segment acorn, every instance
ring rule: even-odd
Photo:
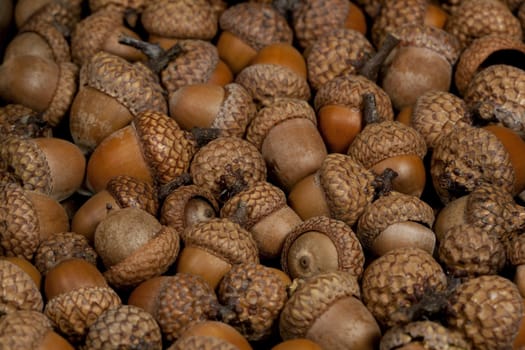
[[[293,339],[290,339],[279,343],[275,346],[270,349],[273,350],[296,350],[300,349],[305,350],[322,350],[322,348],[316,343],[308,339],[304,338],[297,338]]]
[[[259,250],[260,258],[272,259],[280,256],[284,241],[288,233],[298,224],[302,221],[298,215],[287,205],[286,196],[284,192],[278,187],[266,181],[260,181],[248,187],[235,195],[225,202],[220,211],[220,216],[229,219],[238,223],[243,227],[251,232]]]
[[[516,235],[513,235],[511,239],[506,246],[506,252],[507,260],[510,265],[515,268],[514,273],[513,280],[523,298],[525,294],[525,281],[524,277],[525,267],[525,239],[525,235],[523,235],[523,230],[519,230]]]
[[[204,278],[214,290],[224,275],[236,264],[250,262],[255,263],[259,263],[259,255],[256,244],[249,232],[236,223],[228,219],[222,218],[218,218],[203,222],[198,223],[189,228],[185,233],[184,247],[179,255],[176,266],[177,273],[189,273],[198,275]]]
[[[221,341],[225,341],[235,346],[235,349],[242,350],[252,350],[252,347],[245,337],[233,327],[223,322],[210,320],[206,320],[194,324],[186,329],[182,334],[180,339],[182,340],[188,337],[211,337],[220,339]],[[216,342],[212,342],[213,345]]]
[[[370,80],[360,75],[345,74],[332,79],[321,86],[315,95],[314,104],[318,120],[318,127],[329,152],[332,153],[346,153],[349,146],[365,126],[365,115],[367,99],[363,97],[367,94],[373,94],[375,98],[375,110],[380,121],[393,120],[394,118],[393,110],[390,98],[383,89]]]
[[[291,69],[298,75],[306,79],[307,77],[307,70],[305,58],[292,44],[278,42],[276,43],[270,44],[263,47],[258,51],[256,55],[249,63],[249,65],[262,64],[274,64],[284,66]]]
[[[54,327],[70,341],[74,343],[82,341],[87,333],[89,328],[106,309],[122,304],[119,296],[113,289],[109,287],[102,273],[94,266],[85,260],[72,258],[62,261],[50,270],[48,272],[44,281],[44,290],[47,301],[44,310],[45,315],[52,321]]]
[[[484,0],[478,1],[474,0],[465,0],[460,3],[455,11],[449,17],[444,28],[448,32],[455,36],[458,40],[462,49],[466,48],[472,41],[486,35],[496,34],[518,40],[522,40],[522,29],[519,21],[502,1],[494,0]]]
[[[93,238],[95,230],[99,222],[108,215],[110,211],[128,207],[136,207],[144,210],[152,215],[156,216],[159,206],[159,202],[156,188],[151,184],[128,175],[119,175],[109,180],[105,189],[97,193],[90,197],[76,210],[71,222],[71,227],[72,231],[81,234],[87,238],[89,242],[93,242]]]
[[[139,62],[131,63],[120,57],[107,52],[101,51],[92,56],[90,60],[83,66],[81,74],[81,83],[79,91],[76,95],[71,108],[69,129],[74,142],[86,153],[91,153],[103,140],[114,132],[126,126],[143,111],[154,111],[166,114],[168,110],[166,100],[163,94],[163,90],[151,71]]]
[[[40,289],[41,276],[37,269],[29,261],[22,258],[10,258],[2,257],[0,260],[0,293],[1,297],[0,310],[0,314],[7,315],[15,312],[19,310],[29,310],[41,312],[44,306],[43,298]]]
[[[69,197],[81,187],[86,167],[86,161],[83,154],[75,144],[64,139],[53,137],[42,137],[30,139],[11,137],[2,141],[0,151],[0,167],[14,174],[20,184],[24,189],[38,191],[60,201]],[[69,164],[65,169],[62,164]]]
[[[523,314],[524,306],[523,300],[515,284],[503,277],[496,275],[487,275],[470,279],[460,284],[451,297],[451,310],[447,322],[451,328],[461,331],[472,344],[474,348],[482,349],[511,348],[518,331]]]
[[[53,326],[49,319],[42,313],[37,311],[17,311],[0,318],[0,347],[3,349],[28,349],[51,350],[74,350],[74,347],[65,339],[53,330]]]
[[[357,236],[365,249],[369,251],[376,256],[380,256],[394,249],[404,247],[416,247],[424,250],[433,255],[436,241],[436,237],[432,229],[434,221],[434,213],[432,208],[428,204],[417,197],[394,191],[380,197],[365,208],[357,223]]]
[[[180,238],[177,232],[170,227],[161,225],[155,217],[140,208],[129,207],[111,212],[97,225],[94,235],[94,246],[106,269],[104,276],[110,285],[119,288],[132,287],[150,278],[163,274],[176,260],[180,247]]]
[[[283,271],[290,275],[291,279],[300,278],[308,278],[318,274],[337,270],[344,271],[353,275],[359,279],[363,271],[365,258],[362,247],[356,235],[350,227],[341,221],[322,216],[310,218],[299,224],[286,236],[281,255],[281,264]]]
[[[256,55],[259,50],[265,46],[274,43],[292,43],[293,33],[284,16],[279,13],[272,5],[268,4],[252,2],[245,2],[236,4],[226,9],[221,15],[219,19],[219,26],[221,30],[217,44],[219,55],[230,68],[234,74],[240,72]]]
[[[0,143],[4,139],[12,136],[24,138],[52,137],[53,132],[51,127],[41,118],[41,114],[36,112],[29,108],[18,104],[8,104],[0,108]]]
[[[182,333],[193,325],[209,319],[215,319],[217,315],[219,305],[214,291],[210,287],[206,281],[199,276],[191,274],[179,273],[172,276],[159,276],[147,280],[135,287],[129,296],[128,305],[138,306],[153,316],[159,325],[161,329],[163,337],[167,342],[172,342],[179,338]]]
[[[372,261],[364,271],[362,282],[363,301],[380,325],[388,328],[412,321],[411,308],[430,294],[444,291],[447,286],[446,276],[438,262],[427,251],[414,247],[406,247],[392,250]]]
[[[41,0],[37,1],[31,0],[21,0],[16,2],[14,12],[14,16],[16,27],[19,28],[30,21],[44,21],[48,23],[57,23],[67,33],[73,29],[76,24],[80,20],[82,8],[82,0]]]
[[[338,350],[349,349],[377,349],[381,335],[381,331],[376,321],[370,312],[361,301],[359,285],[356,277],[346,272],[340,271],[323,273],[302,281],[292,293],[281,312],[279,326],[281,337],[285,340],[296,338],[306,338],[315,342],[322,348]]]
[[[142,347],[153,350],[162,350],[162,342],[161,331],[159,326],[151,314],[138,307],[131,305],[119,305],[114,307],[107,309],[97,317],[96,321],[90,326],[82,349],[88,350],[93,349],[104,349],[127,348]]]
[[[8,184],[3,186],[0,192],[0,211],[1,219],[4,224],[0,232],[1,241],[0,250],[4,256],[19,256],[31,261],[41,241],[54,233],[69,231],[69,221],[65,210],[58,201],[49,196],[36,191],[26,190],[16,184]]]
[[[190,336],[184,337],[178,340],[170,346],[167,350],[192,350],[203,349],[226,350],[238,350],[238,348],[232,344],[226,341],[216,337],[208,336]]]
[[[279,315],[287,299],[287,293],[286,289],[291,282],[286,284],[280,275],[281,271],[256,263],[241,263],[233,266],[224,276],[219,284],[217,293],[218,299],[222,306],[220,313],[222,321],[231,325],[235,328],[249,341],[257,341],[270,338],[278,322]]]
[[[90,13],[94,13],[105,8],[110,7],[119,7],[123,8],[126,15],[126,21],[130,26],[134,27],[137,25],[138,17],[142,12],[147,5],[152,1],[148,0],[88,0],[88,2]]]
[[[114,176],[127,175],[146,182],[160,186],[168,183],[189,170],[190,162],[196,150],[195,140],[191,134],[181,129],[173,119],[162,113],[148,110],[138,114],[131,124],[114,132],[103,140],[92,153],[87,164],[86,177],[86,185],[88,189],[95,193],[105,189],[108,183]]]

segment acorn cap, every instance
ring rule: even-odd
[[[426,349],[436,350],[440,349],[463,350],[471,350],[471,345],[460,332],[447,328],[437,322],[431,321],[416,321],[404,325],[388,329],[381,338],[380,350],[394,350],[410,344],[417,344],[422,346]]]
[[[185,240],[185,234],[186,224],[184,215],[186,206],[189,201],[194,198],[202,198],[208,202],[217,213],[219,210],[219,206],[212,193],[203,187],[191,184],[192,185],[181,186],[171,192],[165,199],[162,205],[160,217],[160,223],[171,227],[180,234],[182,239]]]
[[[352,29],[342,28],[331,30],[327,33],[313,42],[307,52],[306,59],[308,74],[308,80],[314,90],[319,90],[326,83],[334,78],[343,74],[357,74],[362,65],[372,57],[375,53],[375,49],[365,36],[358,31]]]
[[[374,19],[380,12],[382,6],[383,0],[354,0],[353,2],[361,7],[371,19]]]
[[[288,261],[288,252],[295,240],[305,233],[312,231],[318,232],[327,236],[332,242],[337,252],[338,264],[338,270],[347,272],[359,278],[361,277],[363,271],[364,261],[364,254],[360,243],[356,235],[353,231],[350,226],[341,221],[324,216],[318,216],[310,218],[299,224],[287,235],[283,245],[281,257],[281,264],[283,271],[289,274]]]
[[[59,71],[59,75],[56,89],[48,108],[43,112],[42,119],[49,123],[52,126],[57,126],[62,120],[72,103],[77,91],[77,82],[78,68],[75,64],[68,62],[58,63]]]
[[[462,48],[466,48],[474,39],[491,34],[498,34],[510,38],[514,38],[521,41],[522,35],[522,30],[520,22],[503,2],[496,0],[469,0],[462,1],[458,8],[449,16],[445,26],[445,30],[455,36],[459,41]]]
[[[301,47],[306,48],[313,44],[317,39],[325,36],[334,29],[343,28],[350,10],[350,5],[348,1],[344,0],[335,0],[330,2],[324,1],[308,1],[302,2],[292,10],[292,19],[295,36]]]
[[[427,147],[421,134],[413,128],[397,121],[384,121],[379,123],[372,123],[367,125],[356,137],[348,149],[347,154],[353,159],[361,164],[368,169],[385,159],[402,155],[416,155],[420,158],[423,159],[427,151]]]
[[[36,349],[47,332],[52,331],[53,327],[49,319],[42,312],[25,310],[10,313],[0,318],[0,348],[5,349]]]
[[[257,246],[250,232],[241,227],[240,225],[226,218],[214,218],[209,221],[198,223],[187,229],[185,234],[186,238],[184,242],[185,247],[194,247],[202,249],[224,260],[231,265],[250,262],[259,263],[259,255]]]
[[[430,171],[434,187],[441,201],[445,204],[454,199],[471,192],[482,183],[486,182],[501,187],[503,191],[513,193],[515,180],[515,172],[508,153],[497,137],[491,132],[482,128],[470,127],[452,129],[448,134],[441,138],[433,151],[431,160]]]
[[[276,98],[293,98],[305,100],[309,100],[311,95],[310,88],[306,79],[300,76],[291,69],[281,65],[273,64],[256,64],[248,66],[238,73],[234,81],[243,86],[251,93],[252,97],[255,101],[264,105],[269,104]]]
[[[152,111],[149,110],[138,113],[133,121],[142,149],[143,155],[159,184],[165,184],[170,182],[182,174],[187,172],[192,158],[196,151],[196,146],[195,141],[189,132],[182,130],[174,120],[162,112]]]
[[[471,341],[474,348],[485,349],[495,349],[512,348],[512,344],[518,332],[523,315],[523,300],[516,285],[512,281],[497,275],[487,275],[467,280],[458,286],[451,298],[451,311],[447,320],[450,326],[463,332],[467,339]]]
[[[464,99],[469,107],[476,108],[480,118],[490,121],[494,118],[504,126],[509,128],[519,133],[523,136],[525,133],[525,98],[522,93],[525,82],[525,71],[515,67],[507,65],[493,65],[481,71],[473,77],[464,95]]]
[[[94,55],[88,63],[83,67],[84,72],[80,74],[86,79],[85,84],[114,98],[131,112],[135,116],[141,112],[147,110],[158,111],[163,113],[167,113],[167,102],[163,94],[162,88],[154,79],[153,73],[146,68],[143,64],[138,62],[133,64],[120,57],[101,51]]]
[[[276,43],[285,43],[292,44],[293,32],[286,20],[271,4],[260,3],[256,2],[243,2],[232,6],[226,9],[219,18],[219,25],[221,30],[230,32],[238,37],[245,42],[256,51],[258,51],[265,46]]]
[[[19,33],[34,33],[40,36],[44,40],[45,40],[51,49],[55,62],[59,63],[66,62],[71,62],[70,46],[63,34],[59,31],[55,25],[41,21],[28,21],[19,31]]]
[[[231,83],[224,86],[225,92],[225,98],[221,105],[217,114],[210,127],[222,130],[221,131],[221,136],[236,136],[241,138],[244,137],[248,125],[252,120],[256,112],[256,106],[250,93],[242,85],[235,83]]]
[[[256,146],[260,150],[267,135],[273,127],[287,120],[302,118],[311,121],[315,127],[317,124],[317,120],[315,112],[308,102],[302,99],[286,98],[278,99],[260,109],[250,123],[246,133],[246,139]]]
[[[130,255],[120,262],[111,266],[103,274],[110,285],[116,288],[132,287],[148,279],[163,274],[174,263],[178,255],[180,248],[180,238],[177,232],[173,228],[163,225],[159,232],[146,243],[136,250]]]
[[[411,115],[410,125],[419,132],[424,139],[429,149],[433,149],[442,137],[447,134],[453,129],[457,127],[464,127],[472,125],[472,117],[464,100],[449,92],[437,90],[431,90],[418,97],[413,107],[413,111]]]
[[[89,0],[89,8],[92,14],[106,7],[114,5],[124,8],[124,9],[136,11],[137,13],[141,13],[143,10],[149,3],[155,1],[149,0]]]
[[[445,232],[440,242],[438,252],[440,261],[446,268],[449,273],[455,276],[462,277],[473,277],[481,275],[498,274],[502,269],[506,262],[506,254],[504,246],[496,234],[474,225],[465,224],[461,224],[452,227]]]
[[[40,286],[37,286],[31,276],[14,263],[4,259],[0,259],[0,314],[9,314],[21,310],[29,310],[41,312],[44,306],[42,295],[40,292]]]
[[[249,341],[257,341],[266,338],[272,334],[273,326],[277,324],[279,315],[287,299],[287,287],[281,277],[269,268],[257,263],[242,263],[233,266],[223,277],[218,288],[218,298],[221,304],[230,310],[232,315],[222,320],[235,328]]]
[[[351,226],[356,222],[368,204],[372,202],[375,191],[373,185],[375,177],[372,173],[363,167],[349,156],[337,153],[333,153],[327,155],[321,167],[316,174],[324,191],[327,202],[330,212],[330,217],[342,221]],[[352,192],[352,196],[347,195]]]
[[[117,293],[109,287],[87,287],[60,294],[47,301],[45,306],[44,313],[52,322],[54,327],[62,334],[66,336],[70,341],[74,342],[82,340],[87,333],[89,328],[104,311],[109,308],[121,304],[121,300]]]
[[[52,137],[52,128],[42,119],[41,114],[25,106],[18,104],[8,104],[0,108],[0,142],[5,138],[12,136],[24,138],[48,137]]]
[[[317,319],[333,304],[338,300],[351,297],[360,298],[360,290],[357,278],[352,274],[342,271],[331,272],[318,274],[308,279],[304,280],[289,298],[281,312],[279,326],[281,336],[284,340],[296,338],[304,338],[316,319]]]
[[[179,339],[166,350],[238,350],[238,347],[227,341],[217,337],[211,336],[186,336]]]
[[[156,190],[153,185],[147,182],[128,175],[119,175],[109,180],[106,186],[106,190],[114,197],[120,208],[135,207],[142,209],[156,217],[159,206],[159,202]]]
[[[513,237],[513,238],[506,247],[507,258],[509,263],[513,266],[516,266],[525,264],[525,235],[520,234]]]
[[[425,294],[443,291],[447,285],[446,276],[438,262],[427,251],[413,247],[405,247],[392,250],[372,261],[364,271],[362,282],[363,301],[379,323],[387,328],[411,321],[404,311],[420,301]]]
[[[80,21],[82,8],[82,0],[60,0],[56,1],[49,1],[30,16],[24,24],[24,25],[30,22],[43,22],[64,27],[65,36],[73,30],[76,24]]]
[[[36,250],[34,258],[35,266],[44,277],[49,270],[62,261],[71,258],[78,258],[86,260],[95,266],[97,265],[98,254],[90,244],[85,235],[73,232],[63,232],[59,233],[55,233],[41,242]]]
[[[141,17],[141,21],[146,31],[150,34],[162,37],[185,39],[197,39],[210,40],[216,35],[218,28],[218,20],[215,12],[206,0],[159,0],[149,2],[143,11]]]
[[[434,213],[432,207],[417,197],[393,191],[388,194],[381,196],[365,208],[357,223],[357,235],[361,243],[367,248],[371,248],[375,239],[389,226],[396,223],[406,221],[411,221],[426,225],[428,228],[432,228],[434,221]]]
[[[104,311],[89,328],[84,344],[83,349],[88,350],[100,349],[135,348],[142,347],[146,349],[157,350],[162,350],[162,338],[160,328],[151,314],[138,307],[130,305],[118,305]]]
[[[363,95],[368,94],[373,94],[375,98],[376,106],[379,121],[392,120],[394,119],[393,107],[389,96],[384,90],[375,83],[361,75],[345,75],[347,74],[335,78],[324,84],[319,89],[316,93],[314,101],[315,110],[319,112],[321,108],[327,105],[341,105],[351,109],[355,108],[361,110],[363,109]]]
[[[457,63],[454,77],[456,86],[459,92],[463,95],[466,91],[471,80],[477,73],[485,68],[483,64],[486,60],[490,60],[491,55],[498,54],[498,52],[507,54],[510,50],[525,55],[525,43],[518,39],[496,34],[484,36],[474,40],[465,48],[461,54]]]
[[[265,180],[267,175],[266,163],[262,155],[256,147],[247,140],[235,137],[219,137],[200,148],[194,156],[190,166],[190,171],[195,185],[203,187],[211,191],[216,200],[220,201],[223,196],[228,194],[223,191],[229,191],[234,187],[240,185],[250,186],[259,181]]]
[[[260,181],[233,196],[223,205],[220,211],[221,217],[231,219],[236,218],[237,211],[242,207],[246,212],[245,217],[242,218],[241,226],[249,230],[257,223],[266,217],[287,205],[287,201],[285,193],[278,187],[266,181]]]
[[[374,20],[371,30],[371,36],[373,44],[377,47],[380,47],[383,40],[389,32],[393,32],[398,28],[407,24],[420,24],[424,23],[425,15],[428,4],[428,0],[400,0],[396,1],[382,1],[382,5],[379,13]]]

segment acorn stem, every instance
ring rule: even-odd
[[[130,37],[123,34],[119,37],[119,43],[133,47],[141,51],[148,57],[148,61],[147,65],[154,73],[158,74],[165,69],[169,62],[175,58],[183,51],[180,45],[178,44],[173,45],[169,50],[165,50],[158,44],[154,44],[141,40]]]
[[[382,174],[376,176],[372,183],[372,184],[375,189],[375,194],[376,198],[386,195],[393,190],[393,179],[399,174],[390,168],[386,168]]]
[[[393,49],[399,44],[400,40],[391,34],[389,33],[384,40],[381,46],[377,51],[359,70],[359,74],[364,76],[370,80],[376,83],[378,77],[380,68],[383,63]]]
[[[378,114],[376,101],[374,93],[366,93],[362,95],[363,105],[363,120],[365,125],[381,122]]]

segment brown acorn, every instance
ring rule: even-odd
[[[1,297],[0,308],[0,313],[4,315],[13,313],[19,310],[29,310],[41,312],[44,306],[43,297],[40,291],[40,275],[34,266],[27,260],[20,258],[8,258],[2,257],[0,260],[0,293]]]
[[[89,9],[92,14],[107,7],[115,6],[124,8],[126,12],[128,12],[130,17],[137,17],[152,0],[88,0]],[[132,23],[129,24],[132,25]]]
[[[524,277],[525,269],[525,237],[522,230],[519,230],[516,235],[513,235],[511,239],[506,246],[506,250],[507,260],[509,264],[515,268],[513,281],[517,286],[520,293],[523,297],[525,294],[525,281]]]
[[[239,350],[236,346],[226,341],[216,337],[208,336],[186,336],[181,338],[171,345],[167,350],[195,350],[199,349],[222,350]]]
[[[30,21],[43,21],[49,23],[55,23],[63,27],[65,32],[71,31],[80,19],[82,10],[82,0],[41,0],[37,1],[31,0],[21,0],[16,3],[14,11],[14,16],[16,27],[19,28]]]
[[[187,337],[209,337],[218,338],[234,345],[239,350],[253,350],[252,346],[242,334],[233,327],[224,322],[218,321],[208,320],[206,321],[202,321],[194,324],[185,330],[181,336],[181,340]],[[211,343],[215,345],[215,342]]]
[[[17,104],[8,104],[0,108],[0,143],[4,139],[12,136],[25,138],[52,137],[53,132],[51,127],[42,119],[40,114],[25,106]]]

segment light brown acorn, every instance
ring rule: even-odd
[[[44,305],[43,297],[40,291],[41,283],[41,275],[29,261],[23,258],[14,258],[2,257],[0,260],[0,286],[1,293],[0,312],[2,316],[11,314],[21,310],[42,312]]]

